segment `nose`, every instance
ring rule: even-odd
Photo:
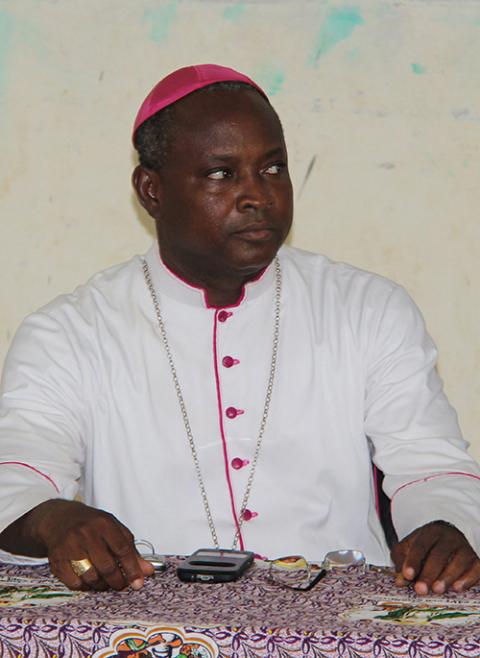
[[[272,195],[268,181],[263,178],[260,174],[251,174],[253,175],[244,176],[240,181],[237,200],[237,206],[240,212],[256,211],[264,209],[273,204],[273,200]]]

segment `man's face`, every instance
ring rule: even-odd
[[[256,92],[242,89],[214,91],[192,95],[179,102],[177,108],[175,136],[165,164],[159,173],[159,205],[155,215],[162,257],[169,266],[195,283],[218,278],[249,278],[270,263],[289,232],[293,211],[292,188],[287,165],[287,154],[280,123],[266,101]]]

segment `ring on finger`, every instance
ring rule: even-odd
[[[70,564],[73,571],[77,576],[81,577],[85,573],[90,570],[93,566],[92,562],[88,558],[84,558],[79,560],[70,560]]]

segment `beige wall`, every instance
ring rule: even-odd
[[[128,184],[133,156],[128,136],[138,103],[154,83],[173,68],[190,63],[215,62],[237,67],[256,78],[270,93],[285,123],[297,196],[296,225],[291,242],[391,277],[405,285],[424,312],[428,325],[440,349],[440,371],[475,455],[480,458],[480,312],[478,307],[480,224],[478,217],[480,156],[480,3],[474,0],[428,0],[333,2],[311,0],[230,2],[210,0],[0,0],[0,209],[1,213],[0,362],[22,317],[60,292],[68,291],[97,270],[149,247],[153,229],[134,201]]]

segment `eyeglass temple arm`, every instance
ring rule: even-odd
[[[325,577],[327,573],[327,569],[321,569],[316,575],[310,583],[305,587],[294,587],[290,588],[299,591],[308,591],[312,589],[319,581]]]

